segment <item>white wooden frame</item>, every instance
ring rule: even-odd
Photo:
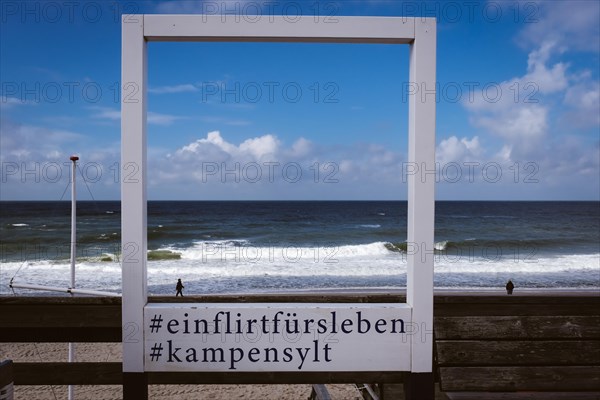
[[[407,281],[407,303],[412,309],[413,334],[411,338],[411,372],[432,372],[434,203],[434,175],[424,171],[433,171],[435,159],[435,136],[436,22],[434,18],[379,17],[337,17],[335,22],[328,23],[310,16],[291,19],[278,16],[267,16],[249,21],[218,16],[194,15],[124,15],[122,22],[122,112],[121,116],[122,148],[122,274],[123,372],[144,372],[144,307],[147,303],[147,137],[146,132],[147,108],[147,42],[153,41],[306,42],[356,43],[393,43],[410,45],[410,82],[413,89],[409,93],[409,134],[408,161],[418,173],[408,175],[408,239],[409,243]]]

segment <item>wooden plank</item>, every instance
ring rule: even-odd
[[[77,341],[115,341],[112,328],[121,330],[121,299],[115,298],[54,297],[50,298],[0,297],[0,341],[14,341],[20,338],[24,341],[68,341],[77,339]],[[312,294],[305,294],[290,296],[284,293],[272,295],[217,295],[179,298],[169,297],[161,297],[155,299],[164,302],[184,301],[199,302],[241,302],[254,301],[261,302],[282,301],[343,303],[352,301],[370,303],[404,301],[403,297],[393,293],[387,294],[376,293]],[[436,296],[436,311],[435,325],[438,338],[448,338],[443,331],[450,321],[442,318],[460,314],[492,314],[498,309],[507,309],[495,304],[487,303],[492,296]],[[543,301],[549,304],[537,304],[535,313],[546,314],[563,306],[562,312],[577,314],[585,314],[574,309],[593,311],[598,315],[600,307],[589,307],[589,296],[580,298],[570,297],[547,298],[538,296],[533,298],[521,297],[522,305],[512,303],[510,312],[516,315],[523,315],[525,309],[532,313],[533,301]],[[455,338],[469,338],[457,334],[463,331],[471,331],[474,326],[467,318],[461,320],[469,326],[461,328],[458,320],[452,321],[452,330],[456,332]],[[73,333],[76,337],[61,335],[61,328],[78,327],[88,329],[79,333]],[[506,328],[500,338],[506,338]],[[513,331],[514,327],[509,324],[508,330]],[[30,333],[25,329],[17,329],[32,327]],[[98,329],[98,333],[92,333],[92,329]],[[486,336],[489,340],[494,337]],[[476,319],[473,315],[466,315]],[[49,329],[44,333],[45,328]]]
[[[435,297],[435,311],[438,316],[495,316],[543,315],[547,316],[556,315],[600,315],[600,295],[588,293],[584,296],[576,296],[571,292],[554,295],[534,295],[492,296],[478,295],[439,295]]]
[[[49,362],[41,363],[37,362],[31,363],[14,363],[14,385],[97,385],[122,384],[122,364],[118,362],[88,363],[80,362],[71,363],[65,362]]]
[[[391,303],[396,302],[401,303],[405,303],[406,299],[405,295],[397,292],[383,293],[354,293],[350,292],[334,293],[322,292],[324,293],[286,293],[264,294],[240,295],[214,295],[177,297],[171,296],[156,296],[149,297],[149,303],[267,303],[271,302],[278,303]]]
[[[490,317],[439,317],[435,319],[434,328],[437,339],[454,339],[458,340],[479,339],[495,340],[518,339],[544,339],[548,340],[555,339],[600,339],[600,317],[595,316],[492,316]]]
[[[57,296],[51,297],[35,296],[37,297],[17,296],[0,296],[0,307],[8,305],[54,305],[63,304],[100,305],[112,305],[121,306],[121,298],[115,297],[77,297],[67,296],[61,297]]]
[[[147,376],[149,384],[317,384],[340,383],[353,383],[363,379],[376,382],[390,383],[402,382],[405,374],[401,372],[270,372],[240,372],[236,373],[224,372],[148,372]],[[122,371],[122,363],[115,362],[97,363],[83,363],[52,362],[48,363],[14,363],[14,381],[16,385],[95,385],[122,384],[123,380]]]
[[[542,303],[514,304],[516,303],[481,303],[477,302],[469,304],[435,304],[434,316],[496,316],[562,316],[569,315],[586,316],[584,315],[596,316],[600,315],[600,305],[588,302],[582,301],[578,303],[567,302],[563,304],[554,302],[546,304]]]
[[[600,302],[600,293],[597,289],[570,291],[564,291],[549,289],[540,289],[540,290],[521,292],[516,292],[512,295],[506,295],[504,290],[487,294],[483,292],[471,291],[458,292],[460,291],[450,292],[437,289],[435,295],[436,303],[451,304],[495,303],[514,304],[525,304],[544,303],[549,302],[550,304],[559,303],[571,303],[576,304],[583,300],[587,302],[593,302],[597,304]]]
[[[485,309],[486,315],[505,315],[503,309],[515,306],[523,311],[530,306],[545,306],[545,315],[554,315],[554,306],[565,306],[572,310],[582,313],[576,315],[598,315],[600,307],[600,294],[594,295],[587,291],[584,295],[575,295],[571,293],[563,293],[540,295],[524,295],[502,296],[475,294],[466,293],[434,295],[436,311],[454,310],[467,312],[467,315],[481,315],[474,312]],[[314,292],[305,293],[293,292],[284,293],[248,294],[243,295],[231,294],[189,295],[183,298],[171,296],[149,296],[149,302],[216,302],[229,303],[240,302],[245,303],[268,302],[320,302],[337,303],[406,302],[405,290],[372,291]],[[60,304],[101,305],[116,305],[121,306],[121,298],[109,297],[44,297],[0,296],[0,307],[8,305],[56,305]]]
[[[40,304],[36,305],[14,305],[0,307],[3,317],[0,321],[0,328],[5,328],[18,327],[22,328],[29,327],[99,327],[121,327],[120,321],[121,313],[120,306],[116,305],[59,304],[51,305]]]
[[[600,392],[507,392],[445,392],[447,398],[451,400],[480,400],[484,399],[489,400],[564,400],[600,400]]]
[[[488,341],[474,340],[458,341],[438,340],[436,344],[437,350],[437,361],[439,366],[488,366],[517,365],[521,366],[528,365],[600,365],[600,340],[574,341]]]
[[[183,298],[172,296],[149,296],[149,302],[281,302],[291,297],[293,302],[302,302],[302,298],[306,302],[317,302],[319,298],[334,302],[340,298],[351,298],[350,302],[367,302],[371,299],[383,298],[382,302],[398,301],[405,302],[405,289],[391,289],[386,291],[350,290],[344,290],[332,292],[325,291],[268,293],[246,294],[225,294],[189,295]],[[570,304],[575,305],[583,303],[600,305],[600,292],[585,291],[583,295],[576,292],[567,292],[541,291],[540,294],[529,293],[525,295],[491,295],[467,292],[459,292],[451,294],[434,294],[436,304],[455,305],[490,304],[514,304],[518,305],[541,304]],[[121,298],[115,297],[87,297],[55,296],[51,297],[35,296],[0,296],[0,306],[10,304],[90,304],[121,305]]]
[[[600,390],[600,366],[528,366],[526,367],[443,367],[439,368],[442,390],[447,391],[564,391],[595,391]]]
[[[0,328],[0,343],[15,342],[27,343],[36,342],[64,343],[68,342],[83,343],[110,342],[122,342],[122,332],[120,327],[104,328],[89,327],[83,328],[51,328],[47,327],[41,328]]]
[[[320,384],[343,383],[352,384],[362,380],[371,382],[392,383],[403,382],[404,372],[382,372],[358,371],[356,372],[238,372],[234,373],[228,372],[147,372],[149,384]]]

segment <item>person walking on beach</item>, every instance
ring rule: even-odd
[[[182,289],[184,288],[184,287],[182,283],[181,279],[178,279],[176,286],[176,297],[180,295],[183,297]]]
[[[514,287],[514,285],[511,280],[509,280],[506,285],[507,294],[510,295],[512,295]]]

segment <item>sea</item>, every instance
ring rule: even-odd
[[[403,201],[148,201],[148,286],[150,295],[174,295],[177,279],[182,279],[185,294],[246,293],[341,289],[400,289],[406,286],[407,254],[411,247],[407,242],[407,203]],[[434,287],[454,290],[502,289],[510,278],[517,289],[526,288],[600,289],[600,202],[438,201],[436,205],[434,249],[428,249],[435,259]],[[44,292],[10,288],[9,283],[70,287],[70,202],[17,202],[0,202],[0,295],[50,295]],[[119,201],[80,201],[77,205],[76,288],[121,293],[121,214]]]

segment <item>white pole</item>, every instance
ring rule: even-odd
[[[71,280],[70,287],[75,289],[75,274],[76,252],[76,163],[79,158],[76,156],[71,156],[70,159],[72,162],[72,171],[71,182],[72,186],[71,195],[71,247],[70,261],[71,267]]]
[[[70,289],[75,289],[75,274],[76,252],[76,163],[79,158],[76,156],[71,156],[70,159],[72,162],[72,171],[71,182],[72,186],[71,195],[71,253],[70,259],[71,265],[71,276]],[[75,343],[69,343],[68,352],[68,362],[75,362]],[[68,400],[74,400],[74,387],[70,384],[68,387]],[[73,296],[74,292],[71,292],[71,296]]]

